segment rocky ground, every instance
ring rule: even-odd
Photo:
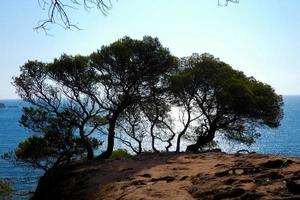
[[[253,153],[247,154],[229,154],[218,152],[204,153],[192,154],[188,153],[174,154],[156,154],[137,156],[130,158],[116,160],[98,161],[75,165],[49,173],[41,180],[36,192],[36,199],[79,199],[120,200],[144,200],[157,199],[164,200],[215,199],[300,199],[300,158],[289,158],[258,154]]]

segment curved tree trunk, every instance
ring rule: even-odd
[[[185,125],[184,128],[179,134],[177,138],[177,141],[176,152],[180,152],[180,148],[181,138],[186,132],[190,124],[190,113],[188,116],[188,121]]]
[[[83,128],[82,127],[79,129],[79,133],[85,149],[86,149],[87,153],[87,159],[90,160],[94,158],[94,154],[93,149],[90,144],[87,137],[85,136]]]
[[[197,141],[195,144],[189,145],[188,146],[187,145],[186,152],[198,152],[198,150],[206,144],[210,143],[209,142],[213,141],[213,140],[215,136],[216,129],[210,129],[207,133],[207,135],[203,136],[198,136]]]
[[[183,129],[179,134],[177,138],[177,141],[176,152],[180,152],[180,148],[181,138],[186,132],[191,122],[191,113],[190,108],[189,106],[187,110],[188,116],[187,123],[185,124]]]
[[[120,115],[128,106],[127,101],[123,101],[119,106],[112,114],[112,116],[109,120],[108,137],[107,143],[108,142],[106,151],[105,151],[98,156],[97,158],[102,159],[108,159],[111,155],[113,151],[114,147],[115,129],[117,121]]]
[[[185,133],[187,129],[187,128],[189,125],[188,123],[183,130],[178,134],[176,148],[176,152],[180,152],[180,148],[181,138]]]
[[[108,136],[107,142],[108,142],[106,151],[105,151],[98,156],[99,159],[108,159],[111,155],[113,151],[114,146],[115,130],[116,123],[119,116],[120,112],[115,112],[109,121]]]
[[[154,128],[156,122],[153,122],[152,126],[151,124],[150,133],[151,137],[152,141],[151,139],[151,144],[152,148],[155,153],[159,153],[160,152],[156,149],[155,145],[155,141]]]
[[[169,150],[172,146],[173,145],[172,142],[173,138],[174,140],[175,134],[174,132],[170,138],[169,138],[167,142],[168,142],[168,146],[165,147],[167,152],[171,151]]]
[[[139,140],[138,145],[138,151],[137,155],[140,155],[142,152],[142,144]]]

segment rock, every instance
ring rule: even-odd
[[[212,152],[221,153],[222,152],[221,149],[217,148],[215,149],[211,149],[200,152],[203,153],[208,153]]]
[[[187,192],[193,196],[197,193],[198,189],[196,186],[190,186],[186,188]]]
[[[296,171],[298,172],[294,172],[291,178],[293,180],[299,180],[300,178],[300,171]]]
[[[241,188],[233,188],[235,189],[231,189],[224,191],[216,192],[218,193],[214,195],[213,199],[217,200],[220,199],[225,199],[238,197],[244,194],[245,192],[245,190]]]
[[[146,185],[146,183],[142,180],[138,180],[131,182],[131,185],[139,186],[142,185]]]
[[[285,197],[285,198],[281,198],[280,200],[300,200],[300,196],[299,195],[296,195],[297,196]],[[278,200],[279,200],[279,199]]]
[[[197,199],[202,199],[200,200],[205,199],[212,199],[212,195],[218,192],[217,190],[213,190],[205,191],[197,190],[193,193],[190,193],[193,197]]]
[[[287,188],[290,193],[296,194],[300,194],[300,183],[297,181],[291,180],[287,180],[286,183]]]
[[[185,179],[189,178],[189,176],[184,176],[179,179],[181,181],[187,180]]]
[[[243,150],[238,150],[237,153],[248,153],[249,154],[250,153],[249,150],[241,149]]]
[[[230,185],[237,181],[237,179],[230,178],[225,180],[222,182],[226,185]]]
[[[119,170],[122,172],[133,170],[133,168],[126,168],[124,169]]]
[[[251,179],[242,179],[238,181],[240,182],[238,183],[250,183],[254,181]]]
[[[265,195],[262,194],[255,191],[257,190],[252,190],[254,191],[247,192],[240,197],[241,200],[250,200],[259,199]]]
[[[152,176],[151,175],[146,173],[147,174],[138,175],[141,177],[147,178],[151,178]]]
[[[226,171],[216,172],[215,175],[217,177],[221,177],[229,175],[229,171],[227,169]]]
[[[293,161],[291,160],[282,160],[278,159],[276,160],[270,160],[264,163],[259,164],[260,167],[272,169],[285,167],[293,163]]]
[[[149,181],[152,182],[162,181],[171,182],[175,180],[175,177],[169,176],[165,176],[163,177],[157,178],[153,178]]]
[[[216,164],[215,167],[221,167],[225,166],[225,164]]]
[[[285,177],[277,172],[273,171],[270,172],[268,172],[257,177],[255,178],[258,179],[265,179],[267,178],[271,180],[280,179]]]

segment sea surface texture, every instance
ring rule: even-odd
[[[31,134],[19,125],[19,120],[21,116],[22,112],[22,107],[27,105],[20,100],[0,100],[0,102],[5,104],[6,108],[0,108],[0,155],[7,152],[12,151],[17,147],[18,143],[30,135]],[[41,172],[32,168],[18,167],[12,163],[0,159],[0,178],[6,179],[10,180],[13,184],[14,189],[18,192],[14,199],[28,199],[28,193],[33,192],[37,184],[38,178],[41,174]]]
[[[219,145],[222,150],[229,152],[234,152],[240,149],[247,149],[261,153],[290,156],[293,157],[300,157],[300,96],[284,96],[284,117],[280,127],[276,129],[267,129],[259,130],[261,136],[254,145],[249,147],[238,144],[231,143],[223,141],[219,141]],[[14,150],[20,141],[29,136],[31,134],[19,125],[19,120],[22,113],[22,107],[27,105],[25,103],[19,100],[0,100],[0,103],[3,103],[8,107],[4,108],[0,108],[0,154]],[[38,179],[41,174],[41,171],[16,166],[6,161],[0,159],[0,178],[4,178],[12,181],[18,194],[14,199],[24,199],[28,198],[24,194],[35,189]]]

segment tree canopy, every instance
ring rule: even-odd
[[[14,84],[20,97],[33,105],[30,109],[24,108],[21,125],[37,134],[20,144],[15,155],[22,160],[28,161],[29,155],[33,156],[30,160],[37,166],[47,169],[45,159],[51,158],[51,166],[60,164],[68,161],[84,152],[90,160],[94,157],[94,149],[102,143],[96,139],[97,134],[107,134],[107,149],[100,157],[108,158],[111,154],[114,146],[115,130],[119,125],[119,121],[126,116],[125,112],[135,115],[142,110],[138,108],[142,102],[144,106],[152,102],[154,90],[157,97],[163,91],[165,78],[177,67],[177,59],[169,53],[168,49],[164,48],[157,38],[145,37],[141,40],[133,40],[127,36],[107,46],[104,46],[99,50],[86,57],[82,56],[72,56],[64,55],[50,63],[44,63],[36,61],[30,61],[21,67],[21,74],[14,78]],[[44,166],[39,165],[44,162]]]
[[[21,74],[14,78],[14,84],[20,97],[30,103],[32,107],[24,108],[22,117],[20,121],[22,126],[32,131],[33,135],[21,143],[14,153],[16,159],[46,170],[52,167],[58,166],[83,157],[88,159],[99,158],[109,158],[114,149],[115,140],[119,140],[137,154],[150,150],[155,152],[173,150],[180,152],[183,140],[194,142],[187,147],[186,151],[197,151],[215,142],[216,135],[221,135],[228,139],[251,145],[259,135],[257,129],[267,127],[274,128],[279,126],[283,115],[282,108],[283,104],[282,97],[276,94],[272,87],[244,74],[209,54],[193,54],[192,56],[179,59],[172,55],[167,48],[163,47],[157,38],[146,36],[141,41],[125,37],[107,46],[103,46],[97,51],[88,56],[74,56],[64,55],[50,63],[45,63],[37,61],[30,61],[21,67]],[[101,135],[107,145],[105,151],[95,157],[94,152],[102,143],[99,139]]]
[[[196,151],[202,146],[214,139],[216,132],[225,136],[229,139],[239,141],[244,143],[251,144],[258,135],[256,131],[258,127],[278,127],[283,115],[282,110],[282,97],[277,95],[270,86],[256,80],[252,77],[247,77],[241,72],[233,69],[227,64],[215,58],[211,55],[207,54],[199,55],[194,53],[185,64],[185,69],[171,78],[171,89],[175,97],[182,103],[189,101],[190,106],[193,106],[194,112],[198,113],[197,126],[195,130],[197,137],[197,143],[193,146],[189,146],[188,150]]]

